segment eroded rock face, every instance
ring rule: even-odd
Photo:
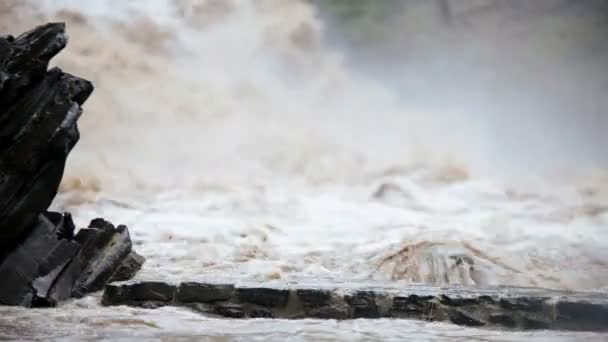
[[[347,289],[325,288],[303,288],[235,287],[231,285],[195,283],[170,284],[159,282],[138,282],[134,283],[107,285],[102,300],[102,305],[127,305],[151,308],[167,305],[187,307],[204,314],[235,318],[317,318],[321,319],[400,318],[450,322],[459,325],[477,327],[483,326],[525,330],[540,329],[608,331],[608,294],[580,293],[539,289],[519,288],[493,288],[485,289],[461,287],[442,288],[421,286],[413,286],[398,288],[351,288]]]
[[[21,305],[30,306],[34,303],[42,304],[50,294],[54,281],[78,251],[80,246],[76,242],[57,238],[57,232],[63,228],[55,225],[43,215],[40,215],[34,229],[23,242],[13,252],[8,255],[0,266],[0,303],[11,305]]]
[[[17,37],[0,36],[0,279],[0,304],[32,306],[50,306],[61,300],[99,290],[111,279],[128,280],[142,266],[143,258],[131,250],[131,240],[126,226],[115,227],[102,219],[95,219],[89,228],[75,232],[75,226],[69,213],[46,212],[56,195],[62,178],[67,157],[79,138],[77,121],[82,113],[81,107],[93,91],[93,85],[87,80],[65,73],[57,67],[47,71],[49,60],[66,46],[67,40],[64,23],[50,23],[36,28]]]
[[[8,36],[0,38],[0,195],[0,237],[6,246],[17,239],[34,224],[39,214],[48,208],[56,194],[62,177],[67,156],[80,137],[76,123],[82,112],[80,107],[93,91],[93,85],[86,80],[64,73],[57,68],[47,71],[49,60],[64,47],[67,41],[63,24],[46,24],[15,38]]]
[[[143,258],[135,260],[131,258],[131,242],[127,228],[123,225],[116,228],[110,224],[103,228],[91,227],[79,230],[77,234],[73,235],[74,224],[68,214],[48,213],[39,216],[33,231],[15,249],[10,252],[0,265],[0,300],[0,304],[29,306],[54,306],[60,301],[73,297],[80,297],[88,293],[98,291],[124,268],[139,269],[143,263]],[[47,217],[62,218],[55,222]],[[65,238],[71,234],[72,238]]]

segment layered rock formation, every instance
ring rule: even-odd
[[[81,107],[93,91],[93,85],[87,80],[65,73],[57,67],[47,71],[49,61],[67,45],[64,23],[51,23],[36,28],[17,37],[0,36],[0,280],[0,304],[32,306],[49,306],[69,297],[100,290],[113,277],[123,280],[132,276],[141,266],[143,259],[132,251],[129,233],[126,227],[113,225],[101,219],[93,220],[88,228],[75,232],[75,226],[69,213],[59,213],[47,211],[57,193],[68,155],[79,139],[77,122],[82,112]]]
[[[608,331],[608,295],[595,293],[585,293],[527,288],[499,288],[483,289],[455,286],[448,288],[424,286],[407,286],[396,288],[362,287],[336,288],[331,286],[297,287],[236,286],[231,284],[210,284],[191,282],[176,284],[161,282],[129,282],[131,283],[107,285],[102,301],[104,305],[126,305],[153,308],[169,305],[187,307],[204,314],[233,318],[276,318],[299,319],[307,318],[328,319],[389,318],[415,319],[429,321],[445,321],[459,325],[477,327],[492,327],[527,330],[544,329],[590,331]]]

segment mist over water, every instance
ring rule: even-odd
[[[565,54],[556,57],[552,42],[540,47],[510,38],[501,31],[516,30],[495,28],[483,35],[478,32],[490,25],[457,27],[450,37],[434,23],[421,24],[416,39],[398,41],[408,53],[380,49],[359,59],[360,71],[347,62],[358,57],[356,49],[331,47],[331,18],[322,22],[316,7],[307,1],[187,1],[169,0],[116,2],[112,1],[40,1],[20,6],[22,15],[32,11],[67,22],[72,39],[66,52],[56,60],[60,66],[96,81],[96,96],[86,105],[89,113],[82,121],[83,139],[69,165],[68,179],[73,177],[108,189],[191,186],[197,183],[266,183],[269,175],[304,180],[327,179],[338,183],[400,165],[431,164],[435,167],[456,164],[471,174],[486,176],[527,176],[560,172],[587,173],[606,165],[603,109],[600,88],[590,83],[606,81],[603,76],[589,77],[591,72],[601,73],[603,65],[580,67],[587,59]],[[424,10],[410,15],[405,11],[402,23]],[[399,26],[389,34],[399,36]],[[509,48],[521,50],[509,55]]]
[[[72,211],[81,226],[98,215],[130,226],[137,250],[147,257],[140,279],[277,282],[364,282],[388,284],[424,283],[437,285],[460,284],[476,286],[509,285],[604,291],[608,283],[608,257],[604,241],[608,236],[608,179],[605,131],[608,79],[599,50],[586,54],[567,44],[580,36],[591,37],[591,28],[576,30],[580,22],[591,22],[585,11],[556,29],[551,19],[510,22],[506,19],[468,19],[468,25],[422,30],[416,39],[403,38],[413,15],[404,11],[393,31],[372,53],[340,39],[339,23],[311,1],[255,0],[134,0],[128,1],[32,0],[0,3],[1,30],[15,34],[48,20],[67,21],[69,46],[53,61],[67,72],[92,80],[96,87],[80,121],[81,139],[70,157],[55,209]],[[560,29],[567,33],[565,41],[551,40]]]
[[[606,174],[602,169],[601,136],[584,121],[596,113],[569,115],[537,104],[550,98],[550,76],[530,75],[530,82],[504,89],[505,83],[524,77],[506,73],[535,66],[493,61],[500,51],[479,52],[483,37],[474,42],[446,43],[453,51],[441,51],[441,45],[427,44],[399,64],[379,54],[374,62],[346,44],[331,46],[332,18],[321,19],[318,8],[306,1],[179,1],[169,0],[116,2],[60,0],[12,4],[16,29],[26,28],[38,18],[67,21],[71,43],[55,62],[66,70],[90,79],[96,84],[95,94],[87,103],[81,123],[82,139],[70,159],[57,208],[74,210],[83,225],[95,213],[121,218],[132,224],[145,249],[159,250],[153,241],[200,234],[216,251],[182,255],[193,263],[230,263],[230,269],[256,277],[317,276],[319,266],[334,277],[348,279],[386,279],[433,283],[504,284],[596,289],[606,285],[602,275],[580,269],[581,265],[604,268],[604,257],[578,244],[597,243],[606,221]],[[174,267],[177,275],[201,272],[199,267],[170,261],[176,257],[165,249],[162,264],[150,274]],[[544,243],[547,236],[570,248],[577,258],[550,251]],[[455,59],[440,72],[434,67],[447,54]],[[490,70],[496,70],[496,84],[479,84]],[[476,30],[456,27],[454,38],[475,34]],[[290,262],[312,253],[316,257],[297,267]],[[455,266],[456,259],[467,255],[471,269]],[[523,94],[544,82],[547,88],[523,98]],[[560,62],[545,52],[547,68]],[[338,245],[353,247],[361,260],[353,262],[351,251]],[[369,71],[385,60],[384,74]],[[413,87],[414,82],[430,84],[435,94],[423,86]],[[418,91],[418,98],[408,97],[407,90]],[[387,230],[380,243],[375,240],[381,230]],[[200,251],[198,238],[189,244]],[[551,277],[541,265],[551,265]],[[576,263],[570,267],[561,263],[566,260]],[[514,257],[511,249],[525,252]]]

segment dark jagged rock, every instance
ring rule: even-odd
[[[143,265],[145,258],[132,250],[126,258],[122,262],[118,268],[107,282],[125,281],[133,278]]]
[[[544,306],[543,304],[546,298],[527,298],[504,298],[500,300],[500,305],[506,309],[527,311],[530,312],[538,312],[543,310]]]
[[[237,296],[241,302],[249,303],[259,305],[266,307],[276,307],[281,308],[286,306],[289,298],[290,294],[288,290],[277,289],[267,288],[237,288]]]
[[[353,294],[345,296],[345,301],[352,307],[353,313],[354,318],[378,318],[380,315],[375,299],[376,293],[369,291],[358,291]]]
[[[551,321],[547,319],[548,320],[543,320],[532,317],[523,317],[521,323],[521,327],[526,330],[544,330],[551,329]],[[570,330],[585,330],[585,329],[581,327],[577,327],[573,329]],[[564,328],[558,326],[558,329],[562,329]]]
[[[307,317],[321,319],[330,319],[343,320],[351,318],[350,314],[346,306],[324,306],[322,307],[314,308],[306,311],[302,317]]]
[[[219,315],[226,317],[233,318],[243,318],[246,316],[244,308],[240,305],[231,303],[228,303],[224,304],[219,304],[215,306],[215,312]]]
[[[44,216],[40,215],[39,220],[30,234],[15,250],[6,257],[0,267],[0,303],[7,305],[16,305],[31,306],[36,297],[46,298],[58,275],[78,251],[79,245],[75,242],[64,239],[57,239],[57,232],[59,228]],[[52,300],[46,300],[52,306]],[[37,299],[38,303],[45,302]]]
[[[79,276],[76,281],[72,294],[76,297],[80,297],[88,293],[101,290],[128,257],[131,252],[132,245],[128,230],[125,226],[122,225],[115,228],[111,224],[107,224],[100,228],[90,225],[88,229],[81,229],[76,235],[74,240],[79,242],[82,247],[80,251],[73,261],[74,270]]]
[[[125,262],[132,249],[127,228],[122,225],[112,230],[81,229],[73,239],[62,238],[65,234],[73,229],[73,224],[68,215],[56,213],[41,214],[35,226],[25,240],[9,253],[0,265],[0,279],[0,304],[31,306],[53,306],[58,302],[74,296],[78,297],[91,292],[101,290],[121,264]]]
[[[47,71],[49,61],[68,44],[63,23],[51,23],[38,27],[15,38],[9,35],[0,36],[0,278],[0,304],[32,306],[52,306],[61,300],[99,290],[111,279],[130,279],[144,262],[143,258],[131,250],[131,242],[127,228],[123,226],[114,227],[111,223],[101,219],[94,220],[90,228],[77,231],[69,213],[46,212],[57,193],[68,155],[79,139],[77,121],[82,113],[81,107],[93,91],[93,85],[87,80],[65,73],[57,67]]]
[[[513,317],[509,316],[510,315],[503,314],[497,313],[499,314],[490,314],[488,317],[488,322],[491,324],[500,325],[504,326],[508,328],[512,328],[516,327],[516,322]]]
[[[194,283],[187,283],[181,283],[178,289],[176,301],[183,303],[190,303],[194,302],[205,303],[227,300],[231,298],[234,292],[234,285],[223,285],[221,284],[217,285]]]
[[[599,324],[608,327],[608,303],[599,306],[591,301],[580,301],[574,302],[566,299],[557,303],[556,308],[557,315],[556,320],[557,324],[564,329],[592,329]]]
[[[122,305],[143,306],[147,303],[152,302],[161,305],[166,305],[173,302],[176,290],[176,286],[161,282],[147,282],[128,285],[112,285],[106,286],[102,299],[102,304],[107,306],[114,305]]]
[[[67,156],[80,137],[76,123],[82,112],[80,107],[93,91],[93,85],[86,80],[64,73],[56,67],[47,72],[48,61],[64,47],[67,41],[63,24],[48,24],[25,33],[15,39],[11,37],[0,38],[0,195],[0,237],[5,245],[19,238],[35,223],[36,217],[47,209],[55,196],[61,180]]]
[[[457,309],[452,309],[448,311],[448,316],[451,322],[458,325],[471,326],[477,327],[482,326],[486,324],[481,320],[474,317],[470,314],[461,310]]]
[[[330,304],[331,298],[331,292],[327,290],[313,289],[298,289],[296,292],[298,297],[304,306],[313,308],[316,307],[322,307]]]
[[[395,296],[393,300],[393,305],[392,307],[393,315],[398,316],[402,315],[406,317],[410,315],[430,314],[431,308],[432,310],[434,303],[431,301],[435,298],[432,296],[426,296],[410,295],[406,297]]]
[[[185,306],[203,314],[219,315],[231,318],[285,318],[289,319],[310,318],[324,319],[389,318],[401,318],[450,322],[458,325],[478,327],[494,327],[525,330],[542,329],[597,331],[608,331],[608,294],[571,292],[542,289],[518,288],[490,288],[486,289],[461,287],[441,288],[422,286],[409,286],[398,288],[353,288],[339,289],[323,287],[282,289],[265,287],[233,287],[229,285],[219,285],[189,282],[177,286],[156,282],[137,282],[118,285],[114,284],[106,285],[102,305],[131,305],[141,307],[156,307],[166,305]],[[208,295],[219,288],[227,290],[220,296],[213,296],[213,305]],[[182,289],[188,289],[181,294]]]
[[[270,309],[264,308],[255,308],[250,311],[248,315],[251,318],[275,318],[273,313]]]
[[[58,228],[56,232],[59,239],[70,239],[70,240],[74,237],[74,233],[76,229],[75,225],[73,221],[70,213],[63,213],[63,214],[55,212],[48,212],[44,215]]]

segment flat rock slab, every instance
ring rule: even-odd
[[[107,285],[102,298],[102,305],[125,305],[152,308],[169,305],[187,307],[204,314],[235,318],[273,318],[296,319],[311,318],[328,319],[397,318],[452,322],[457,325],[480,327],[494,327],[524,330],[543,329],[589,331],[608,331],[608,294],[575,292],[530,288],[501,287],[484,289],[458,286],[446,288],[423,286],[407,286],[399,288],[377,287],[361,287],[337,288],[329,286],[301,287],[239,286],[229,284],[211,284],[192,282],[177,284],[162,282],[131,282]]]

